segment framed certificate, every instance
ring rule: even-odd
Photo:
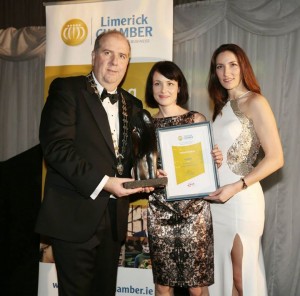
[[[219,186],[219,179],[217,169],[213,158],[211,154],[213,147],[212,127],[209,121],[204,122],[168,127],[158,129],[158,136],[159,146],[162,162],[163,170],[167,172],[168,176],[168,183],[165,188],[166,192],[167,200],[171,201],[175,200],[196,198],[203,197],[216,190]]]

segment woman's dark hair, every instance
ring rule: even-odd
[[[245,52],[238,45],[234,44],[223,44],[215,50],[213,54],[211,59],[209,75],[208,80],[208,92],[210,97],[214,103],[213,121],[221,111],[223,107],[226,103],[228,99],[228,94],[226,89],[220,83],[216,73],[216,60],[219,54],[223,52],[228,51],[232,52],[237,58],[239,66],[241,70],[241,76],[243,83],[247,89],[253,92],[257,93],[261,93],[260,87],[256,78],[249,60]]]
[[[178,82],[179,92],[177,96],[177,105],[181,106],[185,105],[189,98],[187,82],[181,70],[174,62],[168,61],[161,61],[154,64],[149,73],[146,84],[145,97],[146,105],[152,108],[157,108],[158,104],[153,96],[153,78],[155,71],[161,74],[170,80],[174,80]]]

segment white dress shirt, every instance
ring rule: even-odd
[[[119,130],[118,103],[112,104],[111,103],[108,97],[102,101],[99,99],[101,101],[104,108],[107,114],[108,119],[110,128],[116,156],[118,156],[118,151],[119,151],[118,147],[119,139]],[[99,184],[94,191],[90,196],[92,199],[96,199],[96,198],[103,188],[109,178],[109,176],[105,175]],[[94,75],[93,71],[92,74],[95,82],[97,86],[97,90],[99,91],[99,94],[101,94],[104,88],[99,83]],[[115,89],[114,91],[109,93],[115,93],[116,91]],[[112,195],[111,196],[112,198],[116,198]]]

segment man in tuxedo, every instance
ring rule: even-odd
[[[50,238],[57,270],[59,291],[59,296],[106,296],[115,295],[119,253],[126,234],[129,200],[129,196],[138,192],[150,192],[153,188],[124,189],[123,182],[133,181],[130,174],[132,168],[131,143],[129,128],[131,117],[142,108],[142,102],[119,86],[126,73],[130,57],[130,44],[123,34],[117,31],[110,31],[97,36],[92,54],[92,72],[87,75],[55,79],[50,85],[49,94],[42,113],[40,128],[40,140],[47,168],[44,196],[36,226],[37,232]]]

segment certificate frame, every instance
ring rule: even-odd
[[[212,126],[210,121],[160,128],[157,128],[159,149],[163,170],[166,171],[168,178],[168,183],[165,187],[166,199],[168,201],[187,199],[202,198],[219,188],[219,178],[216,164],[211,154],[214,144],[212,132]]]

